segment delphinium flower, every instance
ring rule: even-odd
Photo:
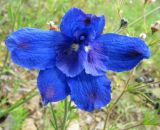
[[[110,70],[118,72],[126,71],[130,70],[138,64],[142,60],[150,57],[150,51],[148,47],[144,41],[139,38],[126,36],[112,33],[102,34],[103,29],[105,25],[105,20],[104,16],[98,16],[91,14],[86,14],[81,10],[77,8],[72,8],[63,16],[60,26],[60,31],[50,30],[44,30],[33,28],[22,28],[14,32],[9,35],[5,42],[7,47],[11,54],[11,57],[14,63],[21,66],[32,70],[36,69],[40,70],[39,75],[37,81],[38,88],[42,97],[43,104],[47,104],[49,102],[54,102],[59,101],[65,99],[69,94],[72,100],[76,104],[78,108],[90,112],[96,109],[100,109],[105,106],[110,102],[111,98],[111,82],[106,76],[106,72]]]

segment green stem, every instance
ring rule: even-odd
[[[66,128],[66,124],[68,111],[68,102],[66,97],[64,104],[65,102],[64,106],[65,104],[64,109],[64,115],[62,127],[62,130],[65,130]]]
[[[3,60],[3,65],[0,71],[0,78],[3,74],[3,72],[7,63],[8,58],[9,56],[9,52],[7,50],[5,57],[4,62]],[[4,95],[4,89],[3,86],[0,90],[0,92],[1,90],[0,95]],[[1,86],[1,81],[0,84]]]
[[[54,124],[51,119],[51,122],[53,126],[53,128],[54,126],[56,130],[58,130],[58,127],[56,115],[55,115],[52,104],[50,102],[50,107],[52,115],[54,122]]]
[[[132,128],[138,127],[143,125],[143,122],[140,123],[135,125],[122,129],[123,130],[130,130]]]
[[[136,89],[140,89],[146,87],[151,84],[156,84],[160,83],[160,81],[155,81],[157,82],[147,83],[144,85],[135,85],[134,88]]]
[[[134,71],[134,69],[133,69],[130,74],[128,79],[123,90],[119,96],[113,104],[108,110],[107,113],[104,124],[103,130],[106,130],[107,123],[110,117],[110,115],[113,109],[119,101],[126,91],[128,87],[129,82],[131,79],[132,75]]]
[[[154,105],[156,103],[151,99],[147,96],[147,95],[142,92],[136,92],[138,93],[146,99],[152,104]]]
[[[2,68],[1,68],[0,72],[0,76],[1,76],[6,65],[8,59],[9,53],[7,50],[5,57]]]
[[[159,9],[160,9],[160,6],[158,6],[158,7],[150,11],[142,16],[138,18],[134,21],[127,26],[129,27],[133,25],[138,22],[145,17],[146,17],[153,13]]]
[[[130,27],[141,20],[145,17],[149,16],[150,15],[156,11],[160,9],[160,6],[158,6],[158,7],[150,11],[142,16],[141,16],[129,24],[128,23],[128,27]],[[122,29],[118,30],[115,32],[118,33],[122,31]]]
[[[160,42],[160,40],[156,40],[158,41],[155,41],[149,44],[150,47]]]
[[[16,108],[20,106],[25,103],[38,94],[38,92],[34,92],[32,89],[30,93],[29,91],[29,95],[27,94],[28,95],[24,97],[19,100],[14,104],[10,107],[6,109],[1,111],[0,114],[0,118],[6,115],[10,112],[14,110]]]
[[[57,130],[53,121],[50,119],[50,122],[52,126],[53,126],[55,130]],[[44,126],[44,128],[45,128],[45,127]]]
[[[143,124],[143,120],[142,122],[132,126],[122,129],[123,130],[131,130],[133,128],[141,126],[145,126],[145,124]],[[157,126],[160,126],[160,124],[157,124]],[[150,126],[152,126],[151,124]]]

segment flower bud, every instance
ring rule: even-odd
[[[127,20],[123,18],[122,20],[121,18],[120,24],[120,28],[127,27],[128,25],[128,20]]]
[[[145,33],[142,33],[138,36],[142,39],[145,40],[147,36]]]
[[[145,4],[148,3],[153,3],[157,1],[155,0],[145,0]]]
[[[47,25],[49,25],[50,30],[58,30],[58,28],[55,24],[53,20],[48,22],[47,21]]]
[[[158,31],[160,31],[160,20],[157,21],[153,24],[151,26],[152,33],[154,33]]]

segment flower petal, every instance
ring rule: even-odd
[[[40,93],[42,97],[42,100],[45,105],[49,102],[54,102],[65,99],[66,97],[70,92],[68,85],[67,86],[65,75],[61,72],[55,67],[55,68],[45,70],[41,70],[38,77],[37,82]]]
[[[57,45],[57,51],[56,64],[57,68],[61,70],[64,74],[69,77],[73,77],[77,75],[82,72],[83,68],[84,70],[84,64],[83,66],[85,59],[86,61],[86,53],[82,47],[78,45],[78,50],[74,50],[72,47],[73,44],[70,44],[69,41],[67,45],[67,43],[65,44]]]
[[[86,14],[81,10],[77,8],[71,8],[64,16],[62,19],[61,25],[60,26],[61,32],[65,34],[65,35],[69,37],[74,37],[74,35],[77,39],[77,34],[78,34],[82,35],[84,33],[86,33],[86,32],[90,35],[92,34],[96,36],[100,35],[102,32],[105,24],[105,20],[104,16],[98,17],[95,15],[90,14]],[[83,33],[82,32],[82,30],[84,30],[86,31],[83,31]],[[80,30],[80,34],[79,32]],[[87,31],[88,30],[90,31]]]
[[[103,44],[100,44],[95,42],[94,44],[94,42],[90,45],[86,47],[89,47],[90,49],[88,51],[87,59],[84,64],[85,70],[86,73],[89,74],[94,75],[92,76],[97,76],[104,75],[106,72],[107,71],[108,57],[105,53],[105,49]]]
[[[32,28],[23,28],[21,29],[20,29],[15,32],[11,33],[8,37],[5,42],[8,49],[11,53],[12,60],[17,64],[23,67],[30,69],[41,69],[50,68],[54,66],[55,60],[55,52],[54,48],[55,44],[57,44],[64,41],[62,34],[61,36],[61,33],[51,30],[43,30]]]
[[[108,78],[104,76],[93,76],[89,75],[84,72],[82,72],[82,73],[74,78],[70,78],[69,77],[68,82],[71,92],[71,97],[73,101],[74,101],[78,108],[79,108],[86,111],[90,112],[96,109],[100,109],[109,103],[111,99],[111,91],[110,80],[106,79]]]
[[[106,51],[105,53],[109,58],[108,64],[107,67],[110,70],[121,72],[122,71],[126,71],[131,69],[137,65],[142,59],[149,58],[150,56],[150,50],[149,48],[144,41],[139,38],[126,36],[122,35],[115,34],[109,33],[111,34],[105,34],[100,36],[96,41],[96,42],[100,42],[98,43],[103,44]]]

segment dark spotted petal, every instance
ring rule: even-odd
[[[70,88],[71,92],[71,97],[73,101],[74,101],[78,108],[79,108],[86,111],[90,112],[96,109],[100,109],[105,106],[110,102],[111,98],[111,88],[110,84],[111,82],[106,78],[108,77],[102,76],[93,76],[89,75],[84,72],[81,73],[81,74],[73,78],[69,78],[68,80],[68,84]]]
[[[56,68],[52,68],[54,69],[41,70],[38,77],[37,82],[40,93],[42,97],[42,100],[45,106],[48,102],[54,102],[65,99],[66,97],[69,93],[70,92],[68,86],[66,82],[65,75]]]
[[[20,29],[15,32],[11,33],[8,37],[5,42],[7,47],[11,54],[11,57],[14,62],[15,63],[23,67],[30,69],[40,69],[53,68],[51,67],[55,66],[55,48],[54,50],[55,44],[58,44],[64,41],[64,39],[60,32],[53,31],[49,30],[43,30],[32,28],[23,28],[21,29]]]
[[[146,43],[142,40],[139,38],[126,36],[122,35],[115,34],[109,33],[111,34],[105,34],[100,36],[96,41],[97,42],[101,44],[103,44],[105,50],[105,55],[108,56],[109,60],[108,61],[107,69],[120,72],[122,71],[126,71],[131,69],[134,67],[142,60],[150,57],[150,50]]]

